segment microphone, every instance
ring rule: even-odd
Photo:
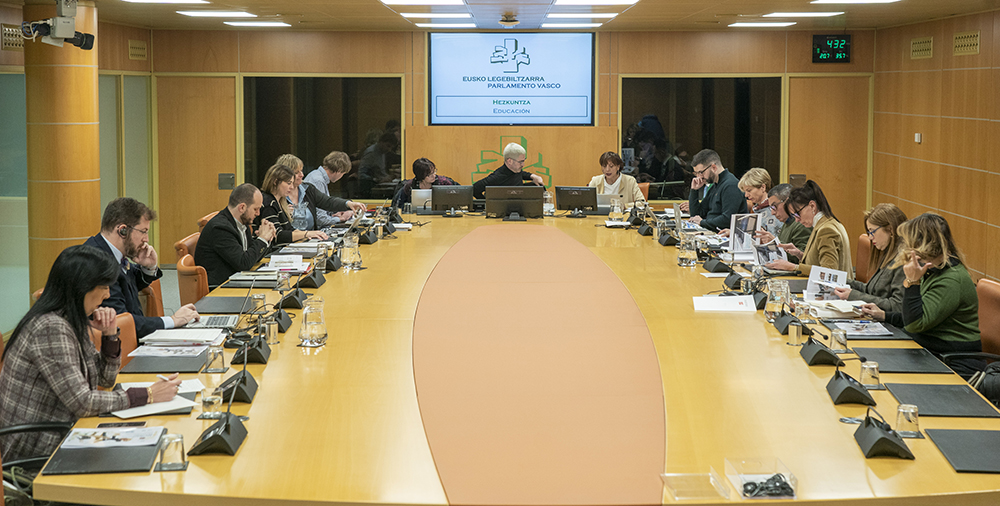
[[[307,297],[305,293],[299,288],[299,284],[305,271],[301,271],[298,276],[295,283],[293,284],[294,288],[288,295],[285,295],[283,291],[278,290],[282,298],[273,306],[277,309],[283,309],[287,308],[300,309],[304,307],[304,302]]]
[[[247,340],[234,356],[231,362],[233,364],[243,362],[243,368],[239,373],[235,374],[222,383],[219,387],[224,390],[223,397],[228,396],[240,402],[244,402],[248,403],[252,401],[258,388],[258,384],[252,376],[247,370],[247,364],[251,361],[243,359],[252,351],[251,344],[251,340]]]
[[[872,406],[876,405],[876,401],[874,400],[866,387],[849,375],[840,370],[840,366],[847,360],[858,360],[862,363],[868,362],[865,356],[858,355],[857,357],[842,359],[837,365],[833,376],[826,386],[828,393],[835,404],[843,404],[848,403]]]
[[[783,303],[781,309],[780,315],[774,319],[773,326],[778,330],[781,335],[787,335],[788,331],[788,327],[791,322],[803,323],[793,313],[785,310],[786,308],[791,309],[787,303]],[[829,339],[817,330],[811,329],[803,324],[802,327],[802,335],[811,335],[815,332],[827,339]]]
[[[224,453],[233,456],[246,438],[247,431],[239,417],[231,413],[232,404],[236,395],[235,388],[230,396],[226,412],[220,420],[212,425],[202,433],[192,446],[188,453],[189,456],[199,455],[207,453]]]
[[[230,336],[224,343],[224,347],[235,347],[239,345],[230,346],[231,341],[242,339],[248,339],[251,335],[243,329],[233,329],[236,331],[231,331]],[[241,307],[241,310],[238,316],[237,323],[241,320],[244,314],[247,310],[247,302],[250,298],[256,279],[255,277],[252,277],[249,289]]]

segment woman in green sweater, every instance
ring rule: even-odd
[[[865,214],[866,231],[871,241],[869,265],[876,266],[877,270],[866,283],[855,280],[848,281],[849,287],[835,289],[834,293],[842,300],[860,300],[877,305],[882,310],[892,312],[900,312],[902,308],[904,274],[902,265],[892,266],[898,255],[901,244],[897,230],[899,226],[907,220],[905,213],[895,205],[886,203],[876,205]]]
[[[981,352],[978,312],[978,299],[975,286],[963,262],[963,256],[954,244],[948,223],[943,217],[932,213],[925,213],[900,225],[898,232],[903,243],[895,265],[902,266],[905,275],[902,308],[900,312],[885,312],[873,304],[863,305],[863,313],[877,320],[884,320],[894,325],[903,327],[917,343],[935,354],[958,352]],[[976,359],[960,359],[949,363],[953,370],[966,379],[984,368],[986,363]]]

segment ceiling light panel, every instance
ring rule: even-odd
[[[846,13],[842,12],[776,12],[763,15],[764,18],[772,17],[787,18],[801,17],[805,18],[814,17],[830,17],[844,14]]]
[[[740,27],[763,28],[785,27],[795,25],[795,22],[738,22],[736,23],[732,23],[727,26],[732,27]]]
[[[276,21],[225,21],[224,24],[232,26],[245,27],[287,27],[292,26],[287,23]]]
[[[197,10],[195,11],[177,11],[178,14],[194,17],[217,17],[238,18],[240,17],[247,18],[258,17],[254,14],[241,11],[210,11],[206,10],[202,11]]]

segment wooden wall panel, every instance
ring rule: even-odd
[[[973,277],[1000,278],[1000,256],[995,245],[1000,237],[1000,211],[993,202],[1000,191],[1000,117],[997,112],[1000,106],[995,87],[1000,80],[1000,69],[995,67],[1000,48],[1000,12],[995,11],[876,31],[875,82],[876,138],[874,166],[875,202],[897,200],[909,217],[929,210],[943,215],[950,223],[959,246],[966,254]],[[952,49],[954,33],[966,31],[980,31],[980,51],[978,55],[954,56]],[[911,59],[909,53],[911,38],[934,36],[934,57],[927,59]],[[914,133],[922,133],[923,139],[919,144],[914,141]]]
[[[439,174],[451,177],[462,184],[472,184],[472,174],[484,160],[498,160],[483,164],[479,170],[489,172],[503,164],[501,153],[505,144],[509,142],[519,142],[522,135],[527,141],[527,166],[540,162],[552,177],[551,185],[586,185],[593,176],[600,174],[599,157],[603,152],[617,150],[617,127],[511,127],[415,126],[406,131],[408,149],[404,166],[405,177],[413,178],[410,168],[415,158],[426,157],[435,162]],[[532,172],[542,174],[543,170],[528,168]]]
[[[238,54],[239,37],[248,32],[224,31],[192,31],[170,30],[153,30],[152,35],[152,45],[150,53],[153,60],[152,67],[155,72],[237,72],[239,68]]]
[[[23,20],[22,7],[10,5],[0,5],[0,23],[15,25],[20,25]],[[24,66],[24,55],[23,51],[0,51],[0,66]],[[25,41],[26,44],[31,41]]]
[[[344,73],[405,73],[405,61],[412,53],[405,51],[405,40],[412,35],[406,32],[278,32],[246,31],[240,33],[240,72]]]
[[[616,32],[618,40],[617,50],[611,56],[619,62],[617,72],[622,74],[639,73],[781,73],[785,71],[786,32],[715,32]]]
[[[100,47],[98,52],[99,66],[100,70],[113,70],[147,72],[151,71],[151,59],[149,55],[151,40],[151,30],[109,23],[100,22],[98,26],[98,37],[100,41]],[[146,42],[147,48],[147,60],[129,60],[128,40],[140,40]]]
[[[196,221],[208,213],[222,209],[226,204],[230,192],[217,189],[218,173],[238,171],[236,156],[236,106],[234,77],[158,77],[155,82],[158,118],[159,224],[160,245],[159,252],[162,258],[170,258],[166,254],[174,242],[198,230]]]
[[[817,64],[812,62],[812,40],[814,34],[827,34],[831,31],[788,31],[787,73],[805,73],[828,72],[844,73],[849,72],[872,72],[874,68],[875,30],[856,30],[846,32],[852,36],[851,45],[852,54],[850,63],[842,64]]]
[[[818,183],[825,193],[833,211],[844,225],[852,239],[852,255],[856,248],[856,239],[864,230],[863,213],[866,203],[866,195],[862,185],[867,179],[867,154],[869,106],[868,101],[856,99],[868,95],[870,79],[866,77],[830,77],[826,78],[790,78],[789,103],[788,161],[790,173],[803,173]]]

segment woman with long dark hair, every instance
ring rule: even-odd
[[[40,298],[21,320],[12,334],[3,353],[3,367],[0,373],[0,427],[43,422],[68,421],[154,402],[168,401],[176,395],[180,382],[175,373],[168,382],[161,380],[146,388],[131,388],[126,391],[104,391],[97,388],[114,386],[121,360],[115,309],[99,306],[109,295],[109,286],[117,280],[121,267],[107,254],[91,246],[81,245],[68,248],[57,257]],[[7,461],[53,453],[60,442],[56,433],[24,433],[2,437],[2,456]],[[102,333],[102,346],[99,352],[91,340],[91,328]]]
[[[833,213],[827,200],[818,184],[812,180],[808,180],[804,186],[793,189],[784,205],[786,213],[807,228],[811,227],[812,231],[804,251],[790,244],[780,245],[786,252],[800,258],[800,264],[794,264],[786,260],[776,260],[766,266],[778,270],[796,271],[801,275],[808,277],[812,266],[817,266],[846,272],[849,278],[853,279],[853,267],[851,259],[850,242],[846,230]]]

